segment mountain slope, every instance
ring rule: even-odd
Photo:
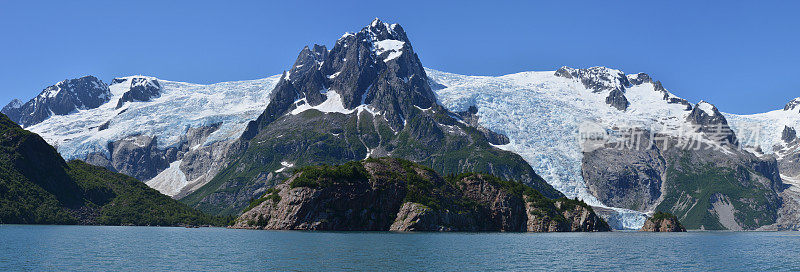
[[[21,128],[4,115],[0,113],[0,195],[0,224],[93,224],[116,225],[130,224],[139,225],[216,224],[224,223],[219,219],[205,215],[161,194],[135,179],[78,161],[65,162],[52,147],[37,135]]]
[[[438,97],[447,108],[456,111],[476,107],[479,124],[508,136],[510,143],[499,147],[519,153],[551,184],[569,197],[577,197],[594,206],[613,207],[617,214],[605,214],[610,224],[620,227],[638,229],[645,220],[641,214],[661,210],[683,217],[695,214],[685,209],[686,203],[709,203],[695,207],[699,213],[712,218],[711,222],[699,220],[685,222],[689,227],[754,229],[775,221],[780,201],[777,196],[782,185],[774,160],[759,158],[739,146],[736,133],[730,129],[724,115],[708,102],[701,102],[694,106],[667,91],[661,83],[642,73],[626,75],[620,71],[601,67],[578,69],[565,67],[553,72],[527,72],[498,77],[464,76],[428,70]],[[676,201],[673,197],[693,193],[697,188],[683,180],[712,175],[717,185],[709,185],[698,195]],[[744,190],[747,196],[731,201],[711,200],[712,196],[731,198]],[[680,167],[685,155],[700,168]],[[726,220],[730,224],[723,226],[718,223]],[[728,202],[735,206],[729,210]]]
[[[181,196],[203,185],[213,177],[221,166],[229,145],[240,136],[248,122],[256,118],[266,105],[269,92],[277,81],[278,77],[247,81],[229,82],[205,85],[169,81],[145,76],[114,78],[109,86],[90,76],[97,85],[106,88],[104,104],[79,108],[64,115],[52,115],[26,128],[40,135],[57,149],[66,159],[80,159],[136,178],[165,194],[172,196]],[[19,111],[29,105],[40,105],[39,101],[51,101],[47,91],[27,103],[11,102],[2,112]],[[68,91],[62,91],[58,93],[80,96],[91,96],[91,89],[74,87]],[[61,82],[45,90],[65,89],[67,83]],[[84,78],[65,81],[74,82]]]
[[[385,24],[377,19],[356,34],[344,34],[329,52],[324,46],[305,47],[300,53],[292,69],[284,73],[270,96],[271,100],[262,115],[249,124],[241,139],[241,150],[232,155],[233,161],[204,187],[182,199],[186,203],[205,211],[228,214],[237,213],[245,206],[248,200],[264,192],[267,188],[288,177],[287,168],[324,163],[335,164],[377,156],[387,156],[404,158],[421,163],[443,173],[486,172],[506,179],[523,181],[549,197],[562,196],[537,175],[518,155],[495,148],[488,140],[494,135],[491,131],[472,126],[439,104],[429,85],[428,78],[402,28],[396,24]]]

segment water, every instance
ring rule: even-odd
[[[621,232],[605,233],[427,233],[258,231],[215,228],[186,229],[182,228],[0,225],[0,271],[17,270],[126,270],[130,271],[223,270],[293,270],[297,271],[314,270],[408,270],[463,271],[486,270],[717,270],[800,270],[800,232],[714,232],[658,233]]]

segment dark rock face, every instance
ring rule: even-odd
[[[677,217],[671,214],[667,213],[658,212],[652,217],[648,218],[640,231],[659,232],[686,232],[686,229],[682,226]]]
[[[623,92],[618,90],[612,90],[606,98],[606,103],[612,106],[621,111],[625,111],[628,107],[629,103],[625,96]]]
[[[632,137],[637,137],[641,141],[638,147],[618,148],[609,144],[604,147],[583,154],[582,165],[582,175],[587,186],[591,193],[603,203],[615,207],[621,207],[639,211],[648,211],[655,207],[660,199],[663,181],[666,176],[667,164],[656,145],[651,145],[650,131],[638,130],[637,131],[623,134]],[[629,141],[634,139],[625,139]]]
[[[246,195],[238,192],[239,188],[246,188],[251,192],[260,192],[289,176],[284,172],[277,172],[285,164],[300,165],[333,164],[372,157],[385,156],[403,158],[427,165],[442,173],[483,172],[529,184],[546,196],[555,198],[563,196],[538,176],[529,165],[518,155],[493,147],[491,143],[502,144],[508,141],[504,136],[460,121],[458,116],[438,104],[429,84],[427,76],[402,27],[388,24],[376,20],[357,33],[343,35],[329,52],[322,46],[307,47],[302,50],[292,68],[282,76],[271,95],[271,100],[264,112],[257,119],[249,124],[232,154],[230,163],[208,186],[182,199],[186,203],[211,212],[236,213],[255,195]],[[467,116],[475,120],[478,116]],[[224,201],[236,200],[231,204]]]
[[[158,80],[141,77],[136,77],[129,80],[121,79],[114,79],[111,84],[130,84],[130,89],[122,95],[116,107],[118,109],[122,107],[127,102],[143,102],[150,101],[151,99],[160,97],[161,87]]]
[[[350,168],[362,173],[348,177],[318,176],[310,180],[303,170],[295,174],[285,182],[272,189],[252,208],[240,216],[233,227],[240,228],[287,230],[373,230],[416,231],[609,231],[608,225],[585,204],[564,199],[549,200],[534,192],[529,195],[513,189],[515,185],[501,183],[494,177],[477,174],[461,175],[448,182],[436,173],[422,166],[394,159],[383,158],[349,163]],[[314,172],[313,168],[308,167],[305,171]]]
[[[222,142],[211,144],[207,146],[202,145],[210,135],[219,129],[221,123],[201,127],[189,128],[179,143],[173,147],[159,148],[157,138],[143,135],[129,137],[110,143],[108,147],[109,154],[99,153],[92,153],[87,156],[86,162],[97,166],[101,166],[113,171],[131,176],[142,181],[148,181],[170,166],[173,161],[182,160],[180,168],[188,180],[194,182],[184,190],[195,189],[210,180],[222,166],[223,158],[227,153],[230,143]],[[184,196],[187,192],[180,192],[175,196],[179,197]]]
[[[582,169],[584,178],[592,194],[605,204],[646,212],[655,210],[668,211],[687,220],[682,224],[693,229],[711,229],[752,230],[775,223],[781,202],[779,194],[784,186],[779,173],[777,161],[773,158],[759,158],[749,152],[727,145],[721,146],[657,134],[651,139],[643,137],[639,147],[609,144],[584,154]]]
[[[165,169],[169,167],[170,162],[176,161],[179,149],[177,148],[170,148],[166,150],[162,150],[157,147],[157,138],[146,136],[133,136],[110,143],[108,148],[110,153],[110,158],[107,158],[101,154],[92,154],[87,158],[87,162],[91,164],[105,167],[110,170],[117,172],[126,174],[143,181],[148,180],[152,178]]]
[[[787,126],[785,126],[783,132],[782,130],[782,135],[781,139],[786,143],[790,143],[796,140],[797,138],[795,129]]]
[[[20,106],[18,104],[6,106],[2,112],[7,115],[15,122],[25,127],[31,126],[39,123],[47,119],[53,115],[66,115],[81,109],[91,109],[96,108],[109,101],[111,95],[107,85],[98,79],[92,76],[86,76],[81,78],[61,81],[55,85],[46,88],[35,98]]]
[[[718,110],[715,106],[707,102],[701,101],[692,110],[686,120],[692,124],[697,125],[697,132],[702,132],[715,140],[721,144],[729,144],[734,146],[738,146],[738,141],[734,132],[730,127],[726,119]]]
[[[800,98],[795,98],[786,104],[784,108],[784,111],[794,110],[799,104],[800,106]]]
[[[254,132],[273,121],[286,112],[297,107],[295,101],[305,98],[304,102],[312,106],[320,105],[326,98],[323,93],[328,90],[338,92],[346,109],[352,109],[362,104],[371,106],[384,113],[391,126],[394,130],[402,129],[406,120],[411,118],[410,113],[415,107],[427,109],[432,107],[441,108],[436,102],[436,98],[428,83],[428,78],[402,27],[396,24],[388,25],[376,19],[371,24],[355,34],[346,34],[336,42],[333,49],[328,52],[324,46],[315,45],[312,50],[307,47],[302,50],[291,70],[284,74],[271,95],[271,101],[264,113],[249,127],[245,135],[254,136]]]

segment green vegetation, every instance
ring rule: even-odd
[[[481,179],[486,181],[493,185],[498,186],[511,193],[520,197],[526,197],[528,203],[531,203],[536,209],[532,211],[535,215],[561,223],[567,223],[567,220],[560,211],[569,210],[574,210],[578,205],[594,212],[590,206],[584,202],[576,199],[569,199],[565,197],[554,199],[547,198],[534,188],[519,182],[504,180],[491,175],[474,173],[463,173],[456,175],[447,175],[446,180],[455,186],[467,179]],[[557,209],[556,202],[560,202],[561,207]]]
[[[236,159],[225,167],[207,184],[180,200],[191,206],[212,214],[235,214],[249,206],[247,202],[225,202],[225,195],[243,195],[273,186],[289,177],[290,171],[275,172],[283,167],[281,162],[291,162],[297,167],[320,165],[335,165],[365,158],[370,151],[389,152],[391,157],[409,159],[444,174],[453,174],[471,171],[489,173],[510,180],[524,181],[547,197],[556,198],[564,196],[548,184],[532,170],[529,164],[518,155],[492,147],[481,132],[476,129],[457,122],[444,111],[424,112],[412,107],[413,113],[403,128],[394,131],[384,117],[374,116],[366,112],[359,114],[322,113],[315,110],[309,110],[296,115],[284,115],[263,126],[256,136],[249,141],[246,149],[232,156]],[[326,185],[312,178],[300,178],[291,186],[317,187]],[[464,132],[446,133],[439,124],[443,124]]]
[[[276,203],[280,202],[281,198],[279,194],[280,190],[275,188],[271,188],[266,191],[266,193],[263,197],[251,200],[248,206],[241,212],[243,213],[248,211],[264,202],[268,200],[273,201],[271,202]]]
[[[104,168],[89,165],[80,161],[65,162],[56,151],[39,136],[24,130],[10,120],[4,115],[0,114],[0,224],[93,224],[116,225],[177,225],[181,224],[202,225],[227,225],[233,218],[213,217],[188,207],[158,192],[139,181],[124,175],[114,173]]]
[[[183,224],[194,225],[211,225],[224,226],[233,218],[214,217],[188,207],[149,187],[145,184],[131,177],[109,171],[101,167],[93,166],[80,161],[72,161],[68,163],[70,175],[84,191],[87,198],[87,206],[93,206],[100,210],[95,223],[103,225],[150,225],[171,226]]]
[[[290,184],[290,188],[303,187],[315,188],[320,187],[326,187],[336,183],[350,181],[363,181],[368,179],[369,175],[363,165],[358,161],[353,161],[340,165],[336,165],[332,166],[328,165],[312,166],[308,166],[296,169],[294,173],[301,173]]]
[[[659,222],[663,220],[674,220],[677,222],[678,220],[676,216],[670,213],[659,211],[658,211],[650,218],[655,222]]]
[[[717,167],[710,163],[700,164],[692,163],[690,153],[684,152],[667,170],[667,189],[662,203],[655,209],[661,211],[671,211],[680,219],[684,226],[690,229],[725,229],[715,214],[710,211],[713,207],[711,201],[713,196],[717,194],[727,196],[736,211],[734,215],[738,224],[747,229],[754,229],[760,226],[774,223],[777,217],[775,200],[769,199],[770,190],[756,180],[753,173],[742,167],[736,169]]]

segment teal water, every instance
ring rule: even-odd
[[[431,271],[520,270],[643,270],[647,271],[706,270],[743,271],[766,270],[800,270],[800,232],[714,232],[658,233],[621,232],[605,233],[407,233],[369,232],[308,232],[233,230],[220,228],[185,229],[181,228],[135,227],[0,225],[0,271],[29,270],[71,270],[96,271],[115,270],[138,271],[229,270],[248,271],[283,270],[304,271],[308,270]]]

